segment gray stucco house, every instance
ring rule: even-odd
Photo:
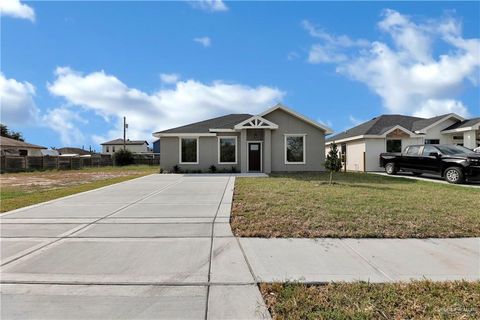
[[[277,105],[257,115],[245,114],[231,114],[191,124],[154,133],[153,136],[160,138],[160,166],[166,170],[171,170],[176,164],[185,170],[198,170],[207,171],[212,164],[219,170],[225,169],[229,171],[232,167],[241,172],[256,172],[319,171],[324,170],[323,164],[325,159],[325,135],[332,133],[331,129],[315,121],[308,118],[281,104]]]

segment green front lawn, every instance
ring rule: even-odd
[[[236,235],[247,237],[311,237],[398,238],[457,237],[467,237],[480,236],[480,189],[469,188],[408,179],[395,178],[359,173],[338,173],[334,175],[334,185],[328,185],[328,173],[308,174],[275,174],[268,178],[237,178],[236,181],[231,225]]]
[[[356,283],[333,283],[325,285],[285,284],[260,284],[261,292],[274,320],[286,319],[290,320],[311,319],[321,320],[350,319],[470,319],[480,319],[480,282],[453,281],[448,282],[415,281],[407,283],[397,283],[373,284],[360,282]]]
[[[146,175],[159,172],[159,166],[153,166],[137,165],[139,166],[86,168],[79,170],[57,170],[19,173],[8,173],[0,175],[0,212],[4,212],[31,205],[82,192],[125,181]]]

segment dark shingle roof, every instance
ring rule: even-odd
[[[232,129],[237,124],[253,116],[254,115],[248,114],[230,114],[227,115],[202,121],[170,129],[162,131],[156,132],[154,133],[210,133],[209,129]]]
[[[417,117],[401,115],[382,115],[371,120],[363,123],[353,128],[347,130],[334,136],[327,138],[326,142],[337,140],[345,139],[361,135],[381,135],[383,134],[392,128],[398,125],[408,130],[413,132],[421,130],[448,116],[454,116],[456,115],[451,113],[425,119]],[[452,127],[456,125],[455,123]],[[470,121],[475,119],[471,119]]]
[[[0,147],[4,148],[5,147],[24,148],[46,149],[48,148],[41,146],[32,144],[17,140],[1,136],[0,137]]]
[[[443,131],[450,130],[460,128],[464,128],[472,126],[478,124],[476,123],[480,123],[480,117],[476,117],[478,118],[474,118],[458,122],[448,127],[441,131]]]
[[[80,149],[82,148],[70,147],[65,147],[56,149],[60,154],[73,154],[86,155],[93,154],[93,152],[89,152],[88,150]]]
[[[145,140],[128,140],[128,138],[125,142],[126,145],[142,145],[146,143],[148,146],[148,142]],[[106,142],[105,142],[100,145],[123,145],[124,141],[123,139],[119,138],[120,139],[116,139]]]
[[[339,140],[353,137],[361,135],[379,135],[383,134],[395,126],[399,125],[409,130],[413,130],[414,124],[419,121],[425,120],[425,119],[416,117],[400,115],[382,115],[359,125],[336,135],[330,137],[326,139],[327,142],[335,140]]]

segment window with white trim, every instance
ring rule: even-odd
[[[190,138],[180,138],[180,163],[186,164],[191,163],[195,164],[198,163],[198,138],[194,137]]]
[[[225,136],[226,137],[218,137],[218,164],[237,164],[237,137],[233,136],[229,137]]]
[[[289,135],[285,135],[285,164],[305,164],[305,134],[291,134]]]

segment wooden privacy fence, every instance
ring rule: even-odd
[[[93,155],[92,157],[68,156],[18,156],[2,155],[0,161],[0,169],[1,173],[43,170],[49,170],[54,169],[63,170],[80,169],[86,167],[95,167],[110,166],[114,165],[114,161],[111,155],[105,155]],[[159,165],[159,161],[160,159],[158,154],[134,154],[134,164],[153,165]]]

